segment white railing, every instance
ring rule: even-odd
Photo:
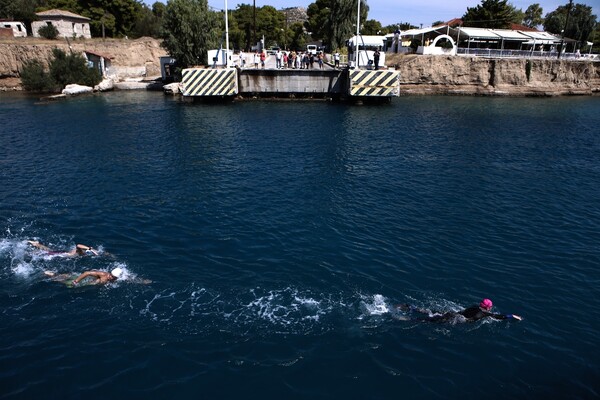
[[[559,53],[555,51],[542,51],[520,50],[481,49],[479,48],[457,48],[457,55],[462,56],[469,56],[493,58],[534,58],[557,59]],[[600,61],[599,55],[593,54],[563,53],[560,59],[579,60],[583,60]]]

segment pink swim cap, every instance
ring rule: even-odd
[[[491,300],[486,298],[487,299],[483,299],[480,303],[479,306],[484,309],[488,310],[492,308],[493,306],[493,304]]]

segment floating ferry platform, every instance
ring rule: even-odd
[[[354,69],[282,69],[226,68],[222,69],[214,68],[190,68],[182,70],[183,97],[198,99],[247,97],[256,98],[319,98],[354,101],[389,101],[400,94],[400,76],[398,71],[389,69],[374,70]]]

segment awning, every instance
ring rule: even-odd
[[[441,34],[445,34],[448,30],[447,25],[441,25],[443,26],[439,26],[417,29],[412,29],[401,32],[401,36],[403,37],[408,36],[414,37],[415,36],[420,36],[427,33],[432,32],[436,32]]]
[[[360,35],[358,39],[358,46],[383,46],[385,41],[385,37],[383,36],[364,35]],[[356,35],[348,40],[348,46],[355,47]]]
[[[519,31],[508,30],[504,29],[494,29],[493,32],[505,40],[518,41],[525,41],[529,39],[530,37],[523,33]]]
[[[501,36],[497,34],[493,30],[484,28],[464,27],[459,28],[461,36],[464,35],[470,38],[483,39],[489,39],[500,40]]]

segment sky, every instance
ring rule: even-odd
[[[480,4],[480,0],[430,0],[419,2],[412,0],[367,0],[370,10],[367,19],[375,19],[385,25],[407,22],[417,26],[429,26],[435,21],[448,21],[452,19],[461,17],[466,11],[467,7],[474,7]],[[568,4],[568,0],[513,0],[509,1],[512,5],[525,11],[528,6],[534,3],[539,3],[545,14],[555,10],[558,6]],[[297,6],[306,7],[315,0],[256,0],[256,7],[270,5],[278,9]],[[600,10],[600,0],[575,0],[574,2],[592,6],[595,16],[599,16]],[[253,0],[227,0],[228,9],[235,9],[238,4],[253,4]],[[224,9],[225,0],[208,0],[209,6],[219,9]],[[152,5],[155,0],[143,0],[147,4]],[[167,0],[160,0],[165,4]]]

